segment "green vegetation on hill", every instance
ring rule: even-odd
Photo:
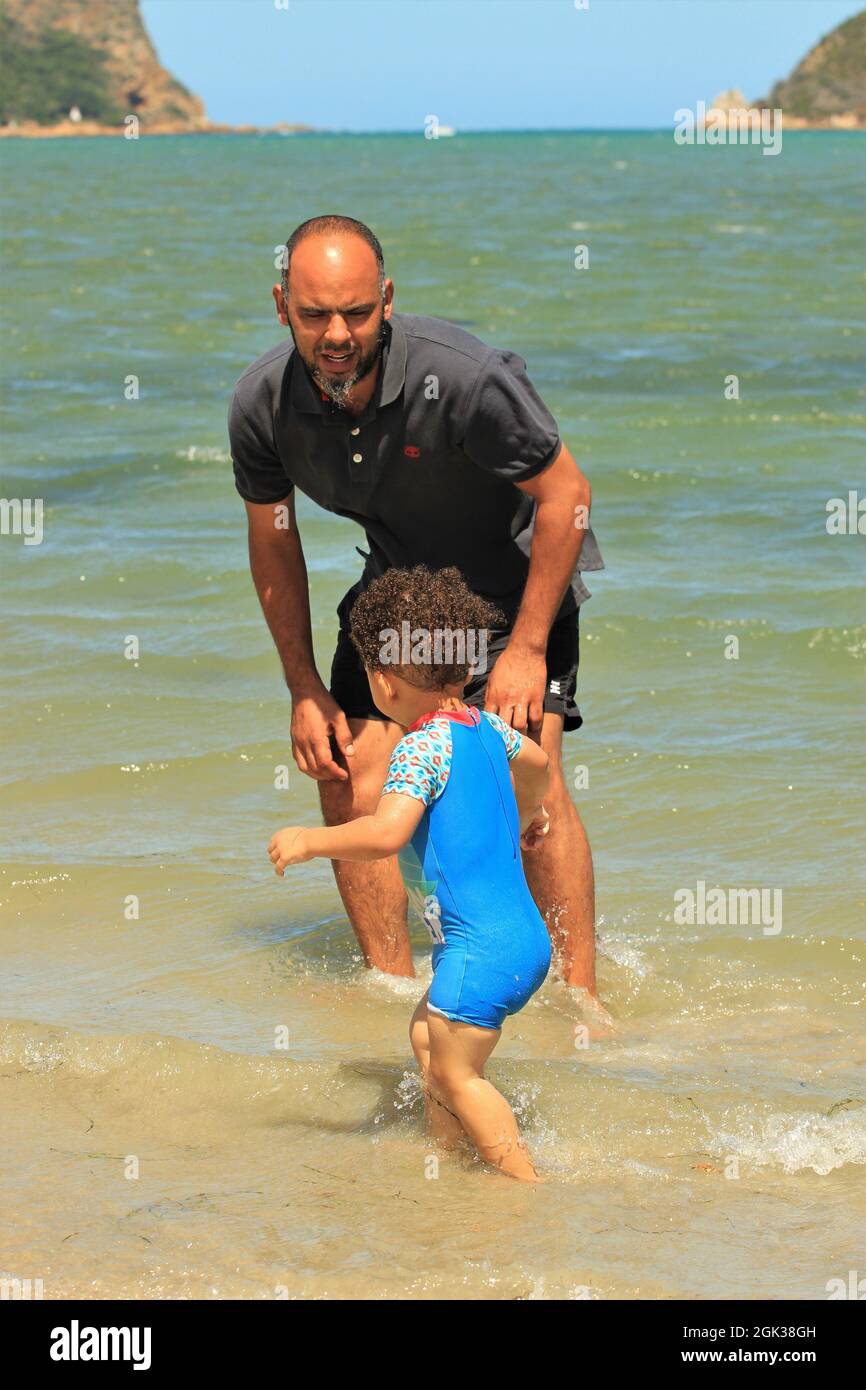
[[[818,42],[786,80],[778,82],[760,104],[783,109],[783,113],[816,122],[826,121],[829,116],[854,113],[862,123],[866,118],[866,11],[862,11],[843,23]]]
[[[76,35],[49,27],[31,39],[5,11],[0,7],[0,123],[27,120],[49,125],[66,118],[71,108],[76,105],[84,118],[112,125],[122,123],[123,115],[110,96],[103,54]]]

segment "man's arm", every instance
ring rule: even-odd
[[[549,632],[577,562],[588,522],[591,493],[589,484],[564,444],[553,463],[532,479],[514,485],[535,498],[537,504],[527,580],[521,604],[509,642],[492,667],[485,698],[485,709],[493,710],[514,727],[537,737],[542,726],[544,697],[547,680],[546,651]]]
[[[546,651],[548,633],[570,580],[588,524],[589,486],[568,449],[563,445],[557,422],[527,376],[525,360],[509,350],[492,349],[479,371],[466,404],[461,433],[462,448],[474,464],[499,479],[510,482],[537,502],[529,572],[512,640],[526,650]],[[586,515],[575,510],[580,506],[586,508]]]
[[[523,492],[533,497],[537,503],[527,581],[510,644],[544,655],[551,626],[568,586],[579,556],[588,523],[591,495],[590,485],[568,449],[563,445],[555,461],[539,475],[516,486]]]
[[[292,749],[299,770],[317,780],[346,780],[349,774],[333,758],[330,741],[332,733],[341,752],[351,759],[354,752],[351,730],[343,712],[324,685],[315,664],[312,640],[308,579],[301,541],[295,518],[293,491],[282,502],[263,504],[245,502],[248,518],[249,554],[251,572],[261,606],[282,663],[286,681],[292,695]]]
[[[312,640],[308,578],[301,541],[295,517],[294,490],[281,502],[269,504],[246,503],[250,568],[263,613],[280,657],[287,685],[295,698],[324,687],[315,665]]]

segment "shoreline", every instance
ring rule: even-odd
[[[46,127],[34,122],[22,122],[16,126],[0,126],[0,138],[32,138],[37,139],[79,137],[114,137],[127,138],[127,126],[110,126],[88,121],[74,122],[69,120]],[[209,125],[202,127],[191,127],[182,123],[162,122],[139,128],[138,138],[143,135],[281,134],[285,135],[321,133],[318,128],[300,124],[281,124],[266,127],[250,126]]]
[[[413,132],[337,131],[300,124],[280,124],[273,126],[242,125],[238,126],[215,124],[199,127],[191,127],[182,123],[164,122],[140,128],[137,138],[145,136],[190,135],[261,135],[348,134],[355,135],[378,134],[407,134]],[[108,126],[86,121],[77,122],[65,121],[52,126],[43,126],[27,121],[13,127],[0,125],[0,138],[40,139],[86,137],[91,138],[113,137],[127,138],[126,126]],[[828,122],[813,123],[792,116],[785,120],[783,115],[782,132],[865,133],[866,126],[840,120]],[[612,132],[604,128],[585,127],[569,131],[462,131],[463,135],[572,133],[577,134],[614,133],[674,133],[665,127],[635,130],[624,128]]]

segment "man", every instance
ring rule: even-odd
[[[348,217],[321,216],[301,224],[286,243],[281,284],[272,287],[277,314],[293,338],[264,354],[237,380],[228,417],[236,487],[247,506],[251,573],[292,694],[292,753],[300,770],[318,782],[324,821],[333,826],[374,810],[391,752],[404,730],[378,713],[347,631],[349,610],[359,590],[389,567],[457,565],[472,589],[501,609],[509,625],[490,634],[486,668],[466,686],[465,701],[495,711],[514,727],[538,740],[550,758],[549,831],[541,848],[525,855],[526,878],[558,952],[565,981],[595,996],[593,867],[587,837],[562,775],[561,735],[583,723],[575,701],[579,603],[588,596],[577,568],[598,569],[603,563],[587,521],[591,490],[515,353],[494,349],[443,319],[393,313],[394,282],[385,278],[381,246],[369,227]],[[327,688],[314,665],[306,566],[293,506],[296,486],[326,509],[359,522],[370,546],[363,574],[339,604],[340,632]],[[406,922],[407,900],[396,858],[371,863],[332,861],[340,894],[367,964],[398,975],[414,974]]]

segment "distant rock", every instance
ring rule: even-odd
[[[818,42],[785,80],[777,82],[767,96],[754,103],[758,107],[780,108],[783,113],[783,125],[788,128],[866,129],[866,9],[844,22]]]
[[[744,95],[737,89],[731,89],[719,94],[709,105],[708,110],[714,110],[726,113],[748,108],[749,104]]]
[[[64,101],[65,112],[77,105],[84,120],[104,121],[118,115],[136,114],[145,130],[151,123],[174,122],[180,128],[195,130],[208,126],[203,102],[161,66],[140,14],[138,0],[3,0],[2,11],[6,25],[11,24],[15,51],[6,54],[5,63],[14,78],[22,67],[31,69],[41,88],[44,109],[4,111],[5,118],[50,123],[52,112],[50,83],[67,86],[69,74],[61,60],[64,53],[77,65],[88,48],[104,82],[104,92],[85,91]],[[46,50],[60,54],[61,62],[53,64],[54,74],[46,75],[42,70]],[[22,84],[23,91],[30,97],[34,85]]]
[[[143,134],[202,132],[232,133],[235,128],[210,122],[201,99],[172,76],[160,63],[139,11],[139,0],[0,0],[0,43],[4,52],[0,79],[0,135],[35,136],[120,134],[128,117],[136,116]],[[311,127],[282,125],[281,131],[301,132]]]
[[[749,119],[759,120],[758,112],[753,109],[753,117],[749,118],[749,105],[744,95],[738,89],[730,89],[718,94],[709,104],[698,103],[695,125],[698,130],[703,129],[711,134],[719,132],[718,143],[725,143],[728,131],[739,133],[741,121],[745,122],[742,130],[749,130]]]

